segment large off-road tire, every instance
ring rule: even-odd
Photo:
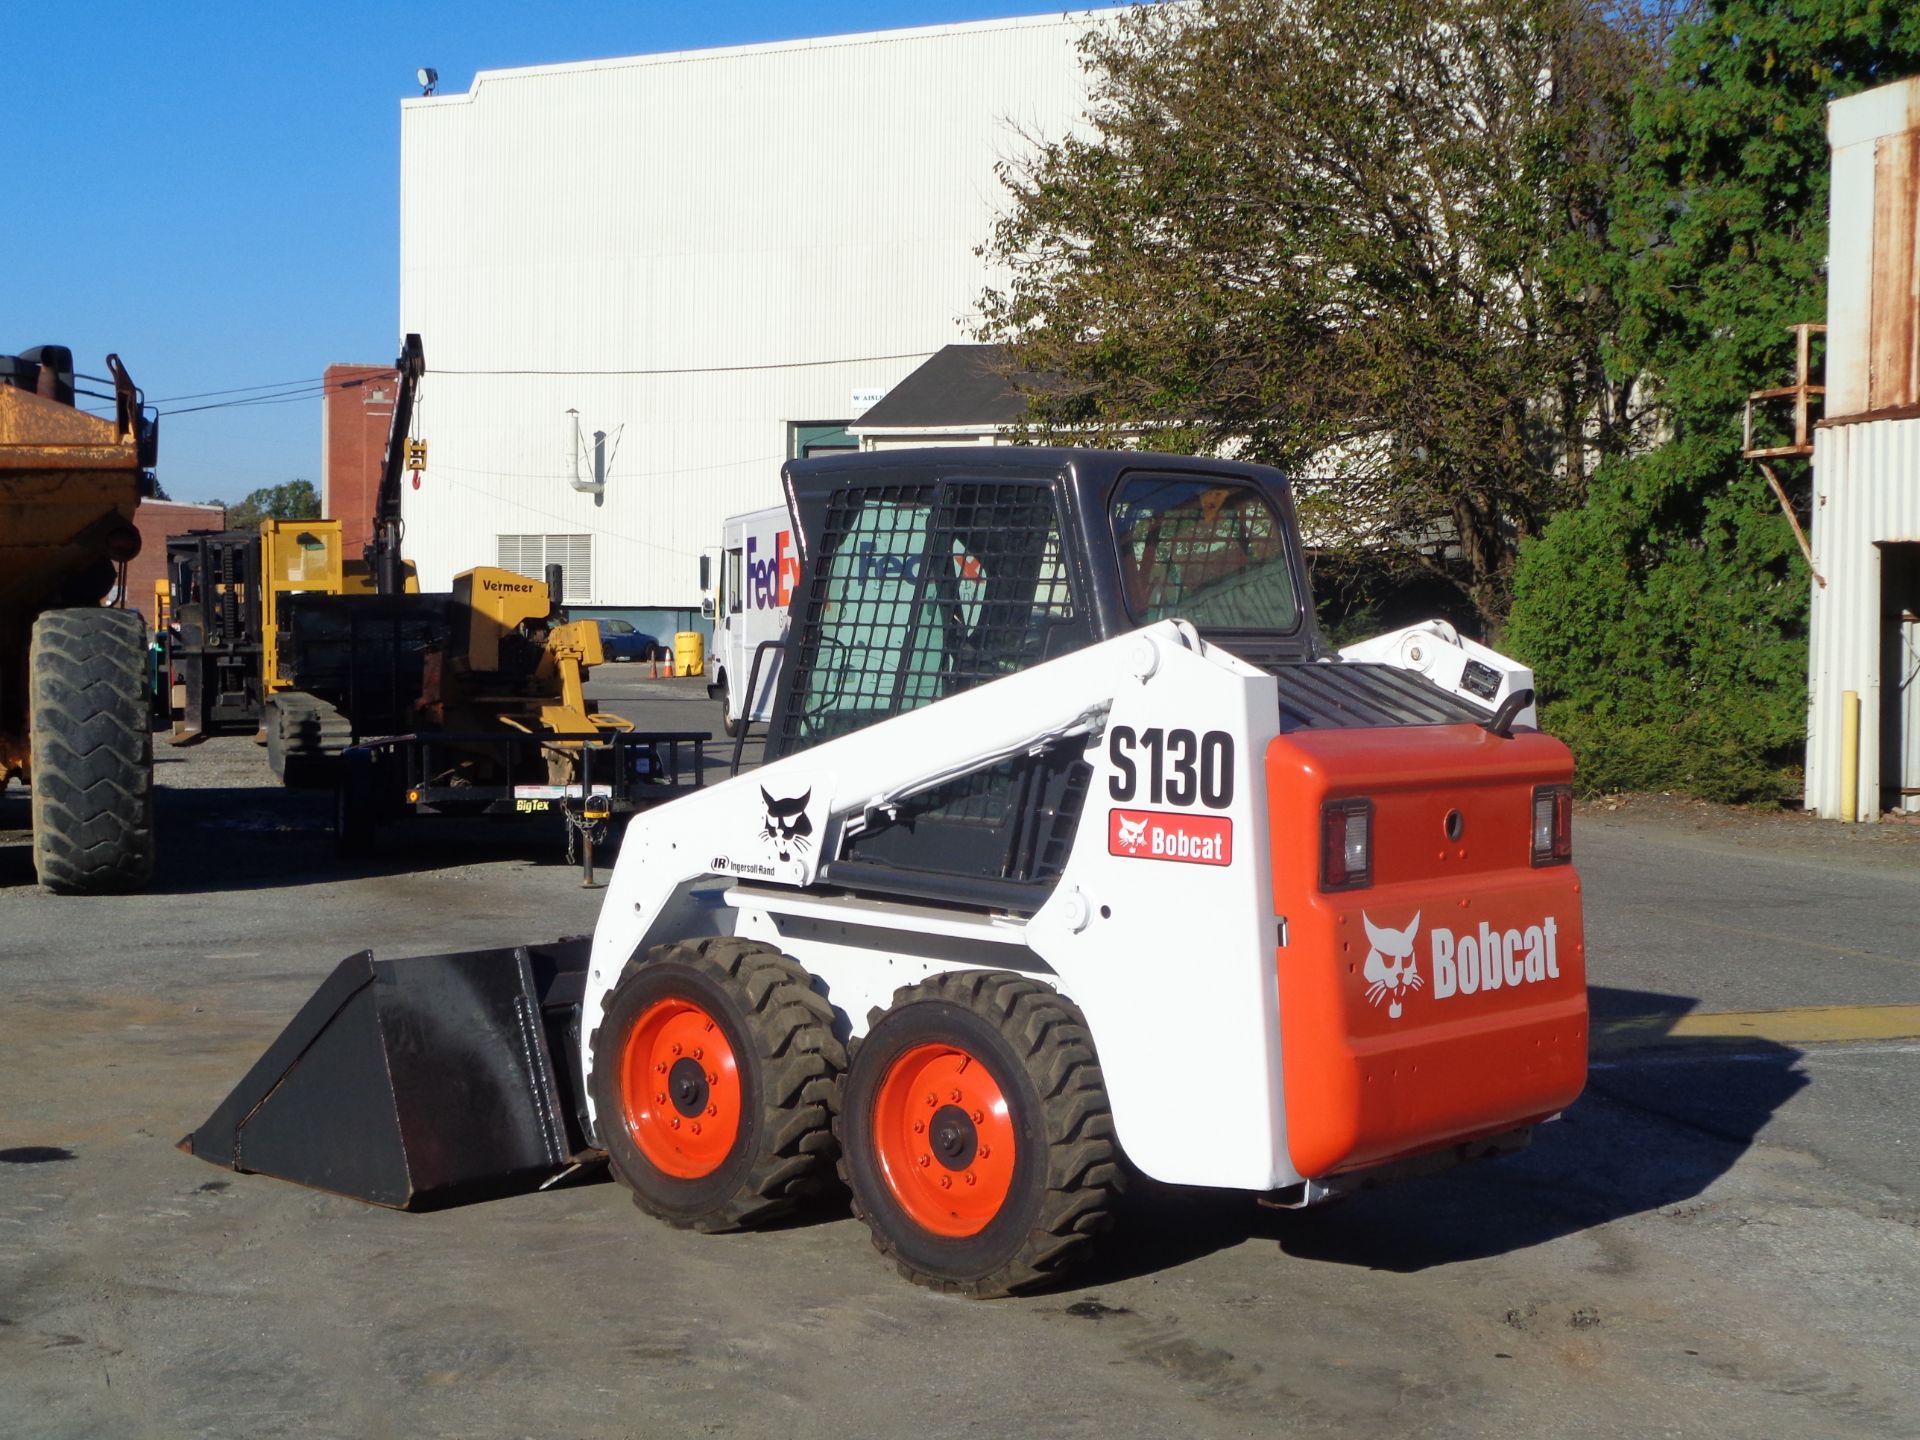
[[[151,877],[154,857],[151,749],[144,622],[136,612],[99,608],[46,611],[33,624],[29,662],[32,816],[35,864],[42,887],[59,894],[125,893],[145,887]]]
[[[834,1033],[831,1006],[811,989],[805,969],[767,944],[720,937],[659,946],[628,964],[590,1041],[596,1124],[613,1173],[642,1209],[675,1225],[707,1232],[730,1231],[774,1219],[833,1186],[835,1156],[828,1103],[833,1084],[846,1065],[845,1048]]]
[[[842,1177],[877,1247],[907,1279],[940,1291],[984,1299],[1042,1288],[1090,1256],[1095,1238],[1111,1227],[1125,1177],[1101,1072],[1086,1022],[1073,1004],[1034,980],[1005,972],[965,971],[942,974],[901,990],[860,1042],[834,1100]]]

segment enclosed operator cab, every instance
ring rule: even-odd
[[[1247,737],[1203,713],[1167,726],[1110,724],[1095,746],[1075,741],[972,769],[867,816],[821,864],[820,881],[859,893],[1033,914],[1054,891],[1078,840],[1171,885],[1169,903],[1198,907],[1201,872],[1260,857],[1272,905],[1287,1147],[1298,1174],[1318,1178],[1423,1152],[1437,1136],[1483,1138],[1518,1130],[1570,1103],[1585,1081],[1586,1010],[1579,880],[1570,863],[1572,756],[1556,739],[1496,725],[1492,701],[1509,697],[1481,674],[1450,690],[1398,665],[1340,659],[1317,630],[1290,494],[1280,474],[1264,467],[1158,455],[1010,448],[987,452],[938,450],[789,463],[784,470],[804,563],[767,753],[778,759],[1164,619],[1187,621],[1203,640],[1275,678],[1279,709],[1260,755],[1230,755]],[[1264,789],[1253,835],[1227,821],[1235,768]]]

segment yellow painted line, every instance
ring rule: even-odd
[[[1786,1044],[1826,1043],[1920,1038],[1920,1003],[1790,1008],[1766,1011],[1635,1016],[1601,1022],[1594,1026],[1594,1050],[1642,1049],[1673,1041],[1729,1041],[1752,1040]]]

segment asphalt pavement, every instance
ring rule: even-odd
[[[604,1182],[410,1216],[211,1167],[175,1151],[340,957],[368,944],[394,955],[539,939],[591,929],[601,891],[582,888],[557,830],[452,822],[349,867],[331,855],[326,798],[277,790],[246,739],[160,753],[162,864],[151,894],[115,899],[55,899],[32,888],[18,790],[0,799],[0,1436],[1099,1436],[1916,1436],[1920,1431],[1920,1132],[1912,1105],[1920,1075],[1920,827],[1839,827],[1666,803],[1583,807],[1576,824],[1596,1025],[1589,1091],[1523,1155],[1369,1193],[1314,1213],[1274,1213],[1241,1196],[1147,1190],[1105,1262],[1062,1292],[1007,1302],[952,1301],[907,1286],[874,1254],[860,1225],[833,1208],[769,1233],[706,1238],[657,1225]],[[648,729],[720,729],[698,681],[654,682],[624,666],[600,669],[595,696]],[[1204,1053],[1205,1033],[1169,1035],[1169,1054]]]

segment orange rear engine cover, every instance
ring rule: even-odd
[[[1502,740],[1472,725],[1297,732],[1272,741],[1267,754],[1276,909],[1285,917],[1286,946],[1277,952],[1285,1106],[1290,1157],[1301,1175],[1317,1178],[1508,1131],[1562,1110],[1580,1094],[1586,1074],[1588,1021],[1579,876],[1570,864],[1534,867],[1530,856],[1534,787],[1571,779],[1573,758],[1561,742],[1529,731]],[[1320,874],[1322,804],[1346,797],[1372,801],[1372,884],[1324,894]]]

